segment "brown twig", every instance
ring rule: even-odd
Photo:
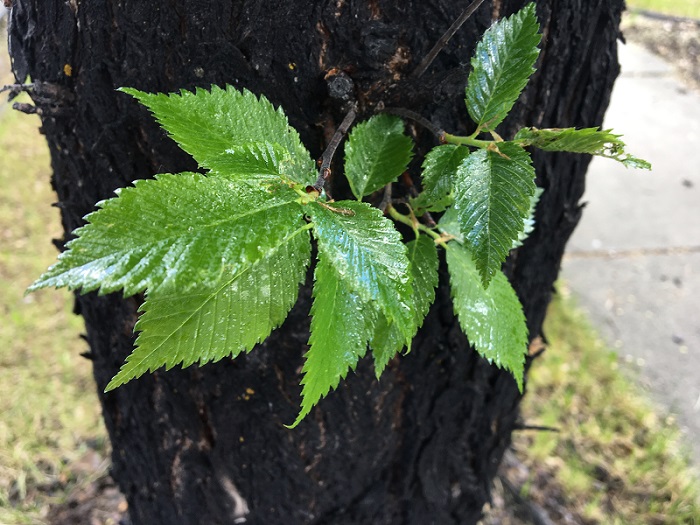
[[[356,110],[353,106],[348,112],[339,126],[336,130],[321,158],[321,164],[319,170],[319,175],[313,186],[313,188],[320,192],[322,191],[326,181],[331,177],[331,164],[336,151],[340,143],[345,136],[357,115]]]
[[[422,76],[432,63],[440,52],[459,29],[465,22],[480,6],[484,0],[474,0],[442,36],[430,51],[423,59],[411,75],[416,79]]]
[[[431,132],[442,143],[445,132],[414,111],[403,108],[388,107],[383,110],[386,113],[395,115],[415,121],[418,124]]]

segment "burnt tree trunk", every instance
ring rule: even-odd
[[[511,377],[486,363],[470,349],[455,320],[443,271],[436,301],[408,356],[394,360],[378,383],[367,360],[293,432],[282,426],[293,421],[299,404],[299,372],[308,335],[309,290],[305,287],[288,321],[252,353],[227,362],[148,375],[106,395],[100,393],[132,349],[139,298],[77,296],[76,309],[85,319],[96,381],[113,450],[113,474],[127,498],[134,523],[149,525],[200,524],[474,524],[479,518],[498,465],[517,420],[520,396]],[[410,72],[467,4],[450,0],[166,0],[14,0],[10,20],[10,45],[16,79],[36,82],[33,95],[51,151],[55,185],[67,238],[97,202],[136,179],[196,168],[133,99],[114,90],[122,85],[159,93],[227,83],[263,94],[285,109],[313,156],[320,156],[329,132],[343,117],[333,74],[342,69],[365,117],[382,104],[412,109],[451,132],[469,131],[462,95],[474,43],[495,17],[507,15],[524,5],[524,0],[488,0],[458,33],[419,82],[410,80]],[[544,34],[539,69],[520,103],[499,131],[508,137],[517,126],[599,126],[618,70],[615,48],[623,0],[538,0],[538,11]],[[545,189],[534,234],[505,266],[524,306],[532,339],[539,335],[565,244],[578,220],[588,158],[563,154],[535,155],[539,185]],[[435,142],[426,131],[414,130],[423,152]]]

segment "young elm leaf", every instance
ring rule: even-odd
[[[281,109],[277,109],[263,96],[257,97],[247,90],[239,91],[230,85],[223,89],[213,85],[211,91],[197,88],[195,93],[183,90],[179,93],[165,94],[149,94],[128,87],[120,90],[137,99],[153,113],[157,120],[173,139],[203,167],[221,174],[225,172],[227,165],[221,162],[223,153],[235,154],[238,148],[247,144],[265,142],[276,143],[289,153],[291,161],[285,165],[284,175],[293,181],[303,184],[312,184],[316,177],[314,163],[295,130],[289,126],[286,116]]]
[[[469,148],[452,144],[446,144],[435,147],[426,155],[422,167],[423,199],[420,195],[416,201],[421,206],[432,211],[443,211],[435,208],[443,205],[447,196],[452,192],[456,173],[459,166],[469,154]]]
[[[498,150],[482,149],[466,157],[458,169],[455,187],[455,209],[465,244],[473,256],[484,286],[487,287],[492,277],[497,274],[508,253],[523,230],[531,208],[531,200],[535,193],[535,173],[529,154],[517,144],[506,142],[498,142]]]
[[[515,379],[521,392],[523,388],[524,364],[527,351],[528,335],[525,317],[520,302],[504,274],[500,271],[495,275],[486,289],[482,286],[480,275],[467,249],[453,240],[447,245],[446,255],[454,307],[462,329],[478,353],[492,363],[511,372]]]
[[[290,428],[294,428],[327,393],[338,386],[340,379],[345,378],[349,370],[354,370],[359,359],[365,354],[377,317],[377,311],[348,287],[349,282],[342,277],[326,259],[326,255],[319,251],[319,261],[315,270],[315,282],[313,292],[311,331],[309,342],[310,348],[306,354],[303,369],[301,411]]]
[[[309,208],[319,252],[327,263],[332,266],[351,292],[356,293],[366,302],[375,301],[389,322],[395,324],[407,345],[413,335],[413,312],[411,306],[413,291],[406,248],[392,222],[383,216],[380,210],[365,203],[353,201],[340,201],[327,205],[316,203],[310,204]]]
[[[295,201],[299,196],[284,184],[262,188],[237,184],[224,178],[208,177],[196,173],[158,174],[155,179],[135,181],[134,187],[118,190],[118,197],[99,202],[99,210],[86,216],[88,223],[74,232],[78,237],[67,244],[68,250],[59,256],[58,261],[30,287],[28,291],[51,286],[78,289],[85,293],[97,289],[102,295],[123,289],[125,297],[166,284],[186,290],[195,285],[208,286],[218,281],[225,269],[236,274],[239,268],[267,255],[302,218],[302,208]]]
[[[550,129],[526,128],[519,129],[514,140],[524,146],[533,146],[546,151],[562,151],[576,153],[584,153],[613,159],[622,163],[627,167],[646,169],[652,169],[648,162],[626,153],[625,148],[625,143],[620,139],[621,135],[612,134],[612,130],[600,130],[596,128],[574,129],[576,128]]]
[[[541,38],[534,2],[530,4],[510,17],[497,22],[485,32],[477,46],[472,62],[472,71],[469,76],[466,91],[466,103],[469,114],[481,131],[492,131],[503,121],[519,97],[534,70],[534,65],[539,54],[538,44]]]
[[[134,328],[140,332],[136,342],[136,349],[129,356],[117,375],[108,384],[105,391],[110,391],[135,378],[164,366],[169,369],[180,363],[185,368],[197,361],[201,364],[239,355],[242,351],[250,351],[255,344],[266,339],[273,329],[281,324],[296,301],[300,284],[304,281],[310,257],[309,226],[300,220],[289,226],[288,232],[265,257],[243,267],[234,273],[226,273],[217,283],[185,293],[178,289],[169,287],[148,292],[145,302],[140,309],[143,313]]]
[[[403,133],[404,123],[400,118],[387,114],[379,114],[355,126],[348,137],[345,149],[345,173],[353,193],[357,199],[361,200],[363,196],[368,195],[397,179],[406,169],[413,155],[412,151],[413,141]]]
[[[208,174],[221,176],[242,183],[249,183],[253,185],[259,185],[268,184],[286,178],[285,174],[290,171],[293,160],[288,150],[276,143],[264,142],[259,142],[233,146],[224,152],[214,157],[212,163],[217,167]]]
[[[414,314],[413,335],[409,338],[412,339],[422,324],[435,298],[435,289],[438,283],[438,258],[437,249],[434,242],[427,235],[422,235],[407,244],[408,256],[410,263],[410,271],[413,278],[413,286],[414,292],[412,305]],[[405,341],[395,324],[391,324],[381,315],[370,344],[375,361],[375,371],[378,379],[388,363],[405,345]]]

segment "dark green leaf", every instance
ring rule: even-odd
[[[354,370],[359,359],[364,355],[376,321],[377,313],[360,296],[349,289],[347,281],[339,275],[330,263],[325,260],[325,255],[320,251],[320,259],[315,271],[314,300],[312,308],[311,335],[309,341],[310,348],[306,355],[303,369],[301,410],[292,427],[296,426],[329,391],[337,387],[340,379],[345,378],[350,369]]]
[[[295,202],[297,195],[287,187],[281,185],[264,188],[237,185],[229,180],[192,173],[158,175],[156,180],[137,180],[133,187],[119,190],[119,197],[100,202],[100,209],[86,217],[89,223],[75,232],[78,237],[67,245],[68,250],[59,256],[59,260],[28,291],[50,286],[110,293],[123,289],[126,297],[167,283],[187,290],[193,285],[208,286],[218,281],[225,270],[235,273],[242,267],[264,257],[302,221],[302,208]]]
[[[525,356],[527,352],[528,334],[526,322],[521,305],[513,289],[503,273],[499,272],[494,276],[488,288],[482,286],[480,276],[467,249],[455,242],[449,242],[447,252],[447,261],[454,306],[461,326],[470,342],[481,356],[512,373],[522,393]]]
[[[500,142],[498,146],[499,150],[483,149],[469,155],[458,169],[455,187],[455,208],[464,240],[473,256],[485,287],[499,270],[509,251],[523,230],[531,208],[531,201],[536,189],[534,182],[535,173],[528,153],[515,143]]]
[[[241,92],[228,85],[225,90],[214,85],[210,91],[199,88],[193,93],[184,90],[177,94],[151,94],[128,88],[121,89],[136,98],[151,110],[160,124],[184,150],[194,157],[201,166],[226,176],[227,162],[221,163],[223,153],[233,155],[240,154],[240,148],[251,143],[276,143],[289,153],[289,161],[284,164],[284,175],[291,180],[303,184],[312,184],[316,178],[314,164],[296,131],[289,126],[287,119],[281,109],[276,110],[264,96],[257,97],[247,90]]]
[[[534,66],[539,53],[538,45],[541,37],[534,3],[530,3],[523,9],[512,16],[497,22],[485,32],[477,47],[471,62],[473,69],[469,76],[466,92],[466,101],[468,112],[481,131],[495,130],[508,114],[534,71]]]
[[[406,169],[412,157],[412,149],[413,141],[403,133],[404,125],[402,120],[395,116],[386,114],[379,114],[364,122],[356,125],[348,137],[345,149],[345,173],[353,193],[359,201],[364,195],[368,195],[388,184],[396,180]]]
[[[418,329],[422,324],[435,297],[435,289],[438,283],[438,256],[435,243],[425,235],[421,235],[418,239],[409,242],[407,246],[414,291],[412,306],[414,314],[413,334],[410,339],[414,337]],[[375,370],[378,378],[388,363],[405,345],[405,339],[394,324],[389,324],[384,316],[380,316],[370,345],[375,359]]]
[[[358,294],[364,302],[376,301],[378,307],[391,323],[395,323],[407,344],[413,334],[413,312],[409,305],[413,294],[406,248],[392,222],[385,218],[380,211],[366,203],[351,201],[341,201],[326,205],[317,202],[309,206],[320,255],[330,264],[352,292]]]
[[[415,206],[422,207],[434,211],[442,211],[448,202],[448,195],[452,192],[457,169],[469,154],[469,148],[450,144],[436,146],[427,154],[422,166],[422,174],[423,192],[414,202]]]

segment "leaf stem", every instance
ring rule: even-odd
[[[393,107],[384,108],[384,112],[412,120],[428,130],[440,140],[441,140],[445,132],[414,111],[403,108]]]
[[[446,236],[438,233],[432,229],[425,225],[420,223],[414,215],[409,216],[399,212],[392,205],[388,205],[387,211],[392,218],[398,222],[402,223],[412,228],[417,238],[420,231],[430,236],[434,240],[436,244],[439,244],[446,248],[447,246],[447,241],[454,237],[450,236]]]
[[[474,147],[481,148],[486,148],[490,146],[495,141],[483,140],[475,139],[474,136],[465,137],[463,136],[458,136],[447,133],[443,133],[443,140],[447,143]]]

